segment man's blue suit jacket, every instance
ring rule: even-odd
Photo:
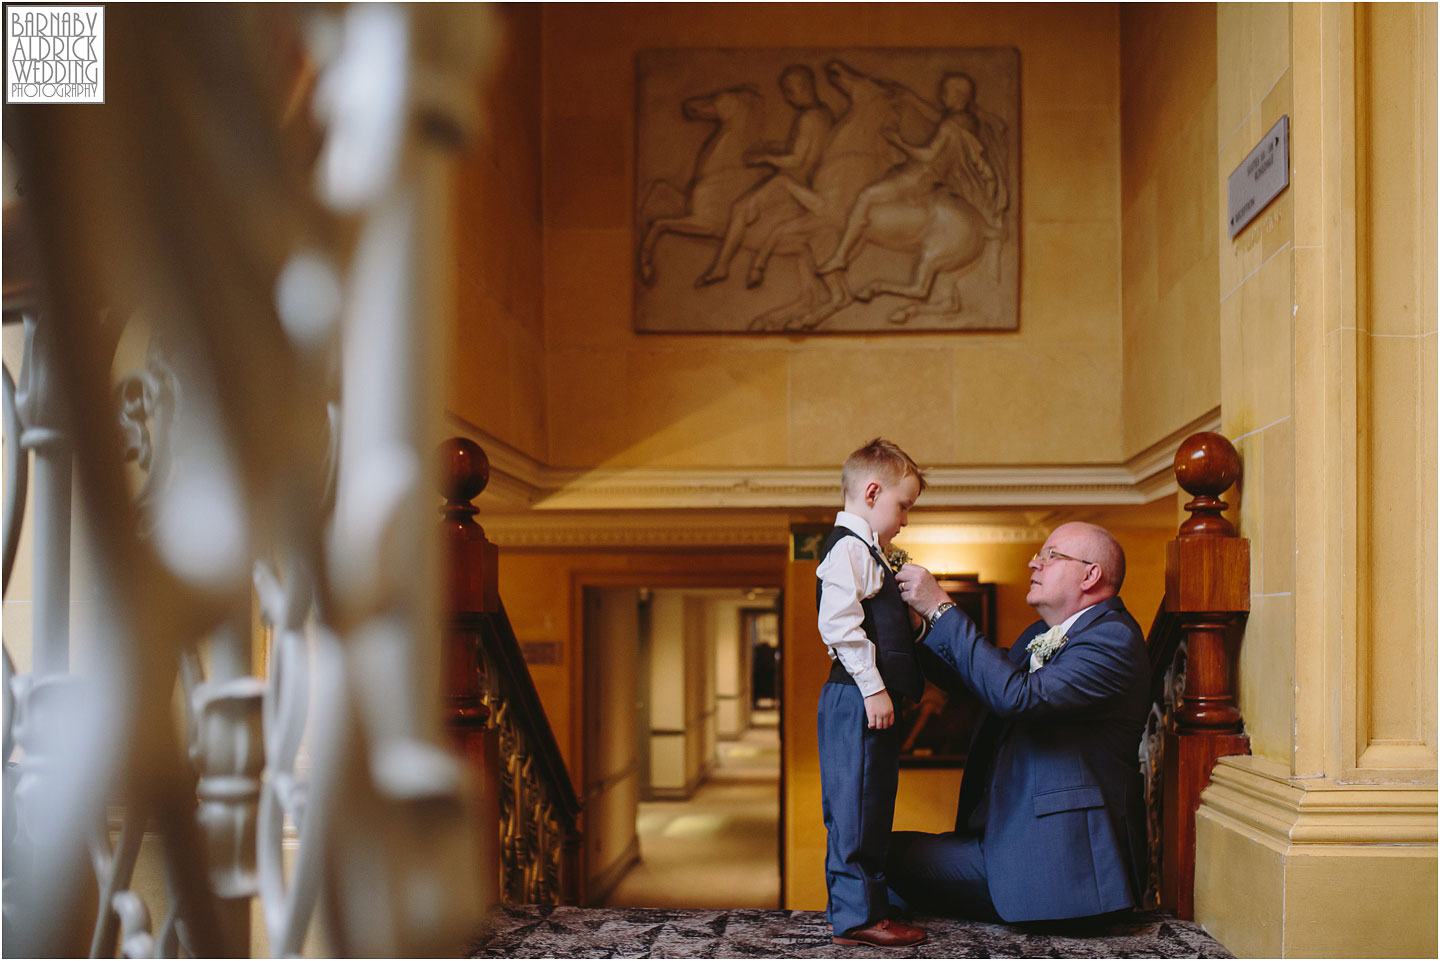
[[[998,914],[1008,922],[1088,916],[1138,906],[1147,864],[1144,806],[1137,753],[1149,707],[1149,666],[1142,631],[1118,597],[1102,601],[1083,613],[1068,632],[1068,641],[1040,670],[1030,673],[1026,644],[1048,626],[1041,620],[1027,628],[1007,654],[984,639],[972,621],[958,609],[945,613],[924,640],[927,665],[934,681],[932,653],[988,707],[973,741],[962,784],[956,830],[962,833],[982,796],[987,800],[982,845],[990,895]]]

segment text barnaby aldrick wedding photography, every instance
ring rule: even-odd
[[[6,102],[11,103],[104,103],[104,7],[97,5],[57,5],[51,6],[7,5],[5,9],[7,55]]]

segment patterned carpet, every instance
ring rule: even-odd
[[[1020,957],[1084,958],[1229,958],[1233,955],[1193,924],[1161,914],[1138,914],[1120,921],[1060,922],[1023,925],[993,924],[943,919],[914,919],[931,934],[927,941],[905,950],[834,946],[822,912],[742,909],[694,910],[526,906],[502,907],[468,954],[473,958],[775,958],[997,958]]]

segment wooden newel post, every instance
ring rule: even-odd
[[[1192,514],[1180,527],[1179,536],[1167,546],[1166,609],[1180,616],[1187,644],[1186,680],[1183,702],[1177,713],[1177,725],[1182,732],[1238,733],[1242,721],[1232,693],[1232,672],[1225,646],[1226,633],[1249,608],[1249,541],[1236,536],[1235,528],[1221,513],[1228,505],[1218,497],[1239,477],[1240,457],[1228,440],[1219,434],[1207,432],[1193,435],[1182,444],[1175,458],[1176,481],[1195,498],[1184,506]]]
[[[1164,880],[1161,902],[1186,920],[1194,917],[1195,813],[1215,762],[1221,756],[1250,753],[1233,690],[1233,667],[1226,644],[1249,611],[1250,544],[1221,513],[1229,506],[1219,498],[1238,479],[1241,459],[1225,436],[1205,431],[1188,437],[1176,453],[1175,472],[1179,485],[1194,498],[1184,506],[1191,514],[1167,549],[1165,609],[1177,618],[1184,642],[1184,689],[1174,716],[1175,729],[1166,736],[1164,776]]]
[[[498,549],[486,539],[483,529],[474,519],[477,509],[469,502],[481,493],[488,484],[490,471],[488,459],[479,445],[465,438],[453,437],[442,443],[439,450],[442,461],[442,495],[447,499],[443,508],[442,538],[445,542],[448,584],[448,608],[451,613],[496,613],[499,609],[498,570]]]
[[[484,668],[481,657],[480,637],[465,621],[476,614],[499,611],[497,550],[474,519],[477,509],[469,502],[483,490],[489,479],[489,460],[477,443],[458,437],[443,442],[438,452],[442,458],[441,491],[446,501],[442,508],[442,536],[447,591],[445,597],[447,623],[444,638],[445,721],[454,745],[469,763],[480,806],[482,878],[485,902],[488,906],[498,901],[500,880],[499,822],[499,735],[491,723],[491,712],[484,702]]]

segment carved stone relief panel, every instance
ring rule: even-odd
[[[908,330],[1012,330],[1018,327],[1019,255],[1019,51],[1013,48],[816,48],[642,50],[637,57],[634,328],[642,332],[866,332]]]

